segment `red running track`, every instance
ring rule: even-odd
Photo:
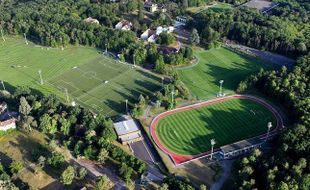
[[[153,139],[159,148],[169,155],[175,165],[179,165],[201,157],[207,156],[210,152],[211,151],[201,153],[196,155],[183,155],[175,153],[170,150],[161,143],[156,133],[155,129],[157,125],[159,120],[164,117],[180,112],[197,108],[224,101],[237,98],[242,99],[248,99],[256,102],[264,106],[272,112],[276,118],[277,122],[277,124],[275,128],[271,131],[270,130],[270,135],[274,134],[275,133],[280,129],[281,129],[283,125],[283,121],[281,116],[279,112],[272,106],[265,101],[257,97],[248,95],[232,95],[234,96],[229,96],[221,98],[218,98],[188,106],[183,107],[168,111],[160,114],[154,118],[151,124],[150,129],[151,135]],[[264,138],[267,134],[265,133],[260,135],[259,136],[259,137]],[[218,152],[219,148],[214,150],[215,153],[217,150]]]

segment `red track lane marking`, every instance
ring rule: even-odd
[[[265,101],[257,97],[249,95],[240,95],[236,94],[238,95],[227,96],[229,97],[218,98],[203,102],[187,106],[164,112],[155,117],[152,122],[150,127],[150,131],[151,135],[157,146],[167,154],[168,154],[174,163],[175,165],[179,165],[183,163],[191,161],[191,160],[206,156],[211,153],[210,152],[210,151],[205,152],[195,155],[183,155],[172,152],[161,143],[156,133],[155,129],[160,119],[169,115],[175,114],[176,113],[194,109],[216,103],[221,102],[228,100],[237,98],[242,99],[248,99],[256,102],[262,105],[271,111],[276,118],[277,122],[277,124],[275,128],[269,133],[271,134],[275,133],[280,129],[281,129],[283,125],[283,121],[281,116],[279,112],[272,106]],[[264,133],[262,134],[257,136],[263,138],[264,138],[267,134],[268,133]],[[215,151],[214,152],[221,150],[218,148],[213,150]]]

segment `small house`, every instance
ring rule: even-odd
[[[144,9],[149,12],[153,13],[157,11],[158,9],[158,5],[154,3],[153,4],[151,0],[146,0],[144,4]]]
[[[115,25],[115,29],[126,30],[124,31],[129,31],[131,30],[133,26],[132,23],[126,20],[123,20],[119,22]]]

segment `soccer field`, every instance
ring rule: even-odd
[[[225,48],[221,48],[219,49],[212,49],[208,51],[199,51],[195,53],[195,54],[199,61],[197,65],[186,69],[180,69],[179,72],[181,80],[183,81],[197,99],[214,98],[219,91],[219,81],[224,79],[223,88],[224,93],[229,94],[233,94],[237,87],[240,81],[241,81],[251,74],[257,73],[261,68],[269,68],[273,67],[263,63],[255,58],[237,53]]]
[[[155,128],[155,132],[152,136],[157,136],[161,144],[169,150],[172,154],[185,155],[195,155],[210,151],[211,147],[210,142],[211,139],[215,139],[216,143],[215,148],[242,140],[254,137],[267,132],[267,123],[272,121],[273,127],[271,130],[277,126],[277,119],[271,110],[258,102],[249,99],[237,98],[230,98],[227,100],[216,102],[193,108],[189,107],[190,108],[180,111],[172,112],[159,118],[153,129]]]
[[[102,55],[99,50],[94,48],[82,47],[69,47],[64,50],[42,47],[32,44],[26,45],[21,37],[8,37],[6,42],[0,41],[0,80],[4,80],[7,86],[29,86],[45,94],[52,93],[57,95],[66,101],[65,91],[68,90],[70,102],[74,101],[95,111],[111,116],[125,112],[125,100],[128,99],[130,104],[135,103],[140,94],[151,95],[155,91],[161,88],[161,79],[152,74],[126,64],[119,63]],[[40,81],[38,71],[42,70],[42,76],[44,81],[44,85],[40,85]]]

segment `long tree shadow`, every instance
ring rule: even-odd
[[[226,108],[225,110],[220,107],[216,108],[212,107],[208,107],[208,115],[206,115],[201,108],[195,109],[198,113],[197,121],[202,121],[208,132],[204,133],[203,131],[197,131],[193,130],[189,131],[194,137],[190,139],[183,141],[182,151],[187,152],[190,154],[198,154],[203,152],[210,151],[211,147],[210,140],[215,138],[216,142],[215,148],[242,140],[254,137],[266,132],[268,131],[264,124],[261,120],[261,115],[253,115],[255,114],[259,114],[262,110],[257,109],[246,102],[242,102],[238,109],[230,108]],[[272,118],[274,116],[270,115],[270,118],[264,119],[267,125],[267,120]]]

